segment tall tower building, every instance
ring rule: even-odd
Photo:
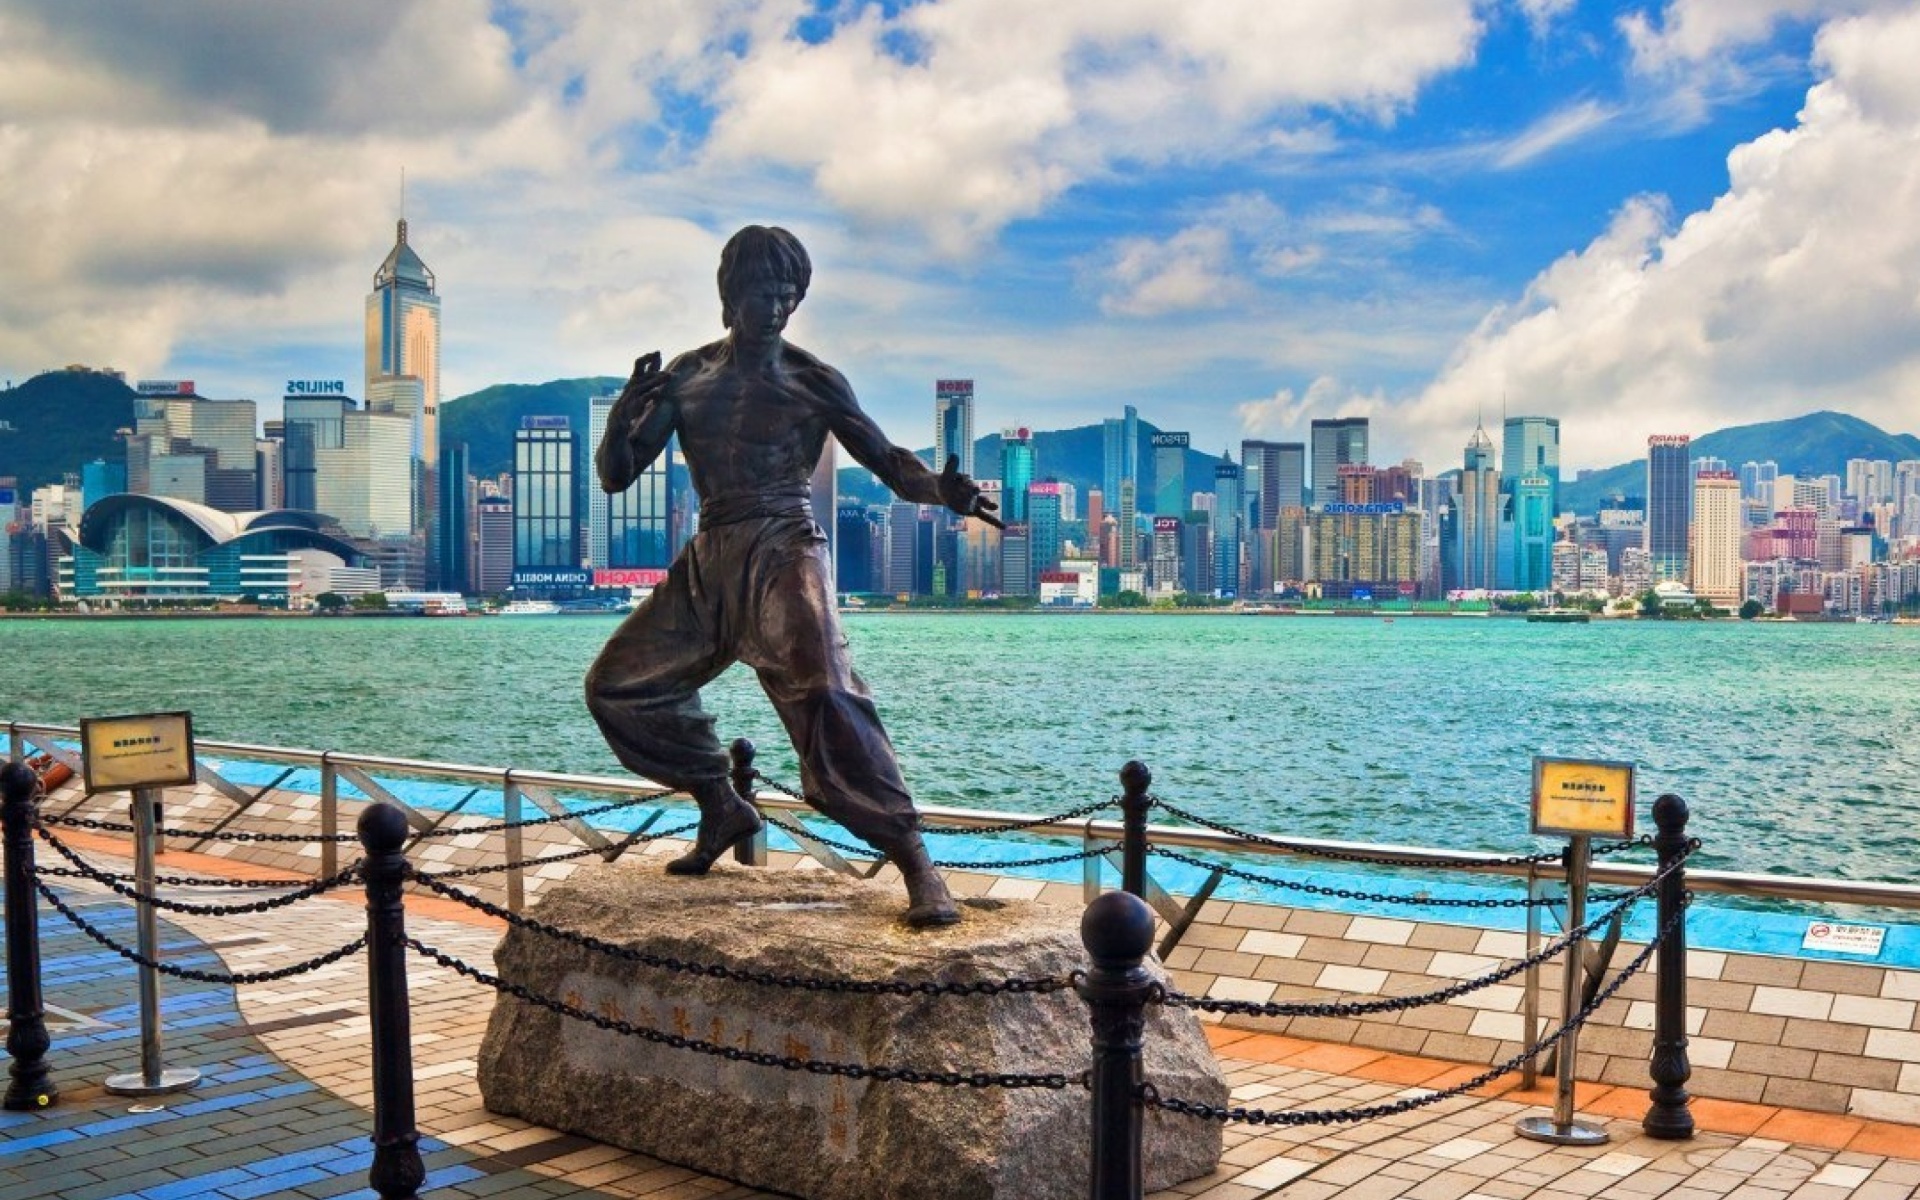
[[[1455,522],[1459,541],[1458,578],[1450,582],[1453,588],[1464,590],[1492,590],[1498,585],[1499,532],[1501,503],[1500,480],[1493,443],[1482,427],[1477,426],[1465,449],[1463,469],[1459,479],[1458,507]]]
[[[1366,417],[1315,419],[1310,424],[1311,471],[1309,504],[1320,506],[1339,500],[1339,467],[1343,465],[1363,465],[1369,461],[1369,423]]]
[[[672,492],[668,481],[674,444],[671,439],[666,449],[622,492],[611,496],[596,486],[588,488],[588,558],[595,568],[666,568],[672,559]],[[589,432],[586,446],[599,446],[618,394],[596,396],[589,401]],[[816,508],[817,512],[833,511],[829,508]]]
[[[1002,430],[1001,494],[1005,507],[1000,516],[1006,524],[1024,523],[1028,520],[1029,502],[1029,489],[1034,480],[1036,468],[1036,455],[1031,430],[1026,427]]]
[[[1654,435],[1648,438],[1646,545],[1654,581],[1686,582],[1689,577],[1689,545],[1693,491],[1688,448],[1691,440],[1689,435]]]
[[[515,433],[513,451],[514,570],[577,568],[580,562],[576,500],[576,437],[566,416],[526,416]]]
[[[1110,504],[1118,499],[1122,479],[1134,481],[1137,489],[1139,472],[1138,455],[1138,415],[1135,406],[1124,406],[1124,415],[1120,418],[1108,418],[1103,421],[1103,462],[1102,491]]]
[[[366,301],[365,358],[367,411],[404,417],[410,424],[410,458],[407,475],[390,483],[405,490],[410,502],[410,536],[437,545],[447,531],[435,527],[439,501],[434,480],[439,464],[438,411],[440,403],[440,304],[435,277],[408,242],[408,222],[403,218],[397,223],[396,242],[375,273],[373,288]],[[452,586],[453,581],[429,579],[434,586]]]
[[[1032,590],[1036,591],[1041,572],[1058,571],[1062,556],[1063,485],[1054,481],[1042,481],[1029,486],[1029,502],[1030,568],[1032,572]]]
[[[1155,487],[1153,512],[1159,516],[1181,517],[1187,512],[1189,496],[1186,477],[1186,459],[1191,434],[1184,432],[1160,432],[1151,436]]]
[[[1501,466],[1504,492],[1509,499],[1514,543],[1511,552],[1514,566],[1511,586],[1520,591],[1539,592],[1551,588],[1554,519],[1558,511],[1560,452],[1560,430],[1557,418],[1530,416],[1505,418]]]
[[[1242,467],[1233,463],[1230,454],[1224,454],[1214,469],[1215,500],[1212,529],[1214,541],[1213,563],[1215,575],[1214,590],[1222,596],[1237,596],[1240,592],[1243,505],[1241,495]]]
[[[1738,476],[1725,470],[1699,472],[1695,478],[1693,512],[1690,527],[1690,587],[1697,596],[1723,606],[1738,605],[1743,589],[1741,549],[1745,533]]]
[[[974,472],[974,444],[973,429],[974,381],[970,379],[936,380],[935,395],[935,433],[933,469],[937,472],[943,470],[949,455],[958,455],[960,472],[971,476]]]
[[[1119,500],[1116,515],[1116,550],[1113,563],[1119,570],[1130,571],[1138,569],[1138,545],[1136,488],[1138,483],[1133,479],[1123,479],[1120,484]]]

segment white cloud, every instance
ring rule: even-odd
[[[1361,416],[1370,417],[1388,410],[1389,402],[1382,391],[1359,392],[1332,375],[1317,376],[1301,393],[1284,387],[1268,398],[1240,403],[1235,407],[1243,435],[1250,438],[1291,436],[1298,438],[1314,419]]]
[[[1640,199],[1622,208],[1607,233],[1537,276],[1518,303],[1490,314],[1404,416],[1425,445],[1442,449],[1471,428],[1471,414],[1504,398],[1510,409],[1560,415],[1570,461],[1611,463],[1638,455],[1648,432],[1705,432],[1738,418],[1759,421],[1834,406],[1896,430],[1913,426],[1920,363],[1920,223],[1920,86],[1910,65],[1920,61],[1920,10],[1835,21],[1818,35],[1815,58],[1828,76],[1810,90],[1796,127],[1763,135],[1729,155],[1730,188],[1709,207],[1674,225],[1660,200]]]
[[[1793,21],[1818,22],[1876,10],[1891,10],[1900,7],[1906,0],[1669,0],[1656,18],[1645,10],[1626,13],[1618,22],[1631,47],[1636,69],[1652,72],[1696,68],[1735,51],[1768,41],[1782,24]]]
[[[1117,247],[1118,254],[1109,275],[1120,290],[1102,298],[1101,309],[1112,315],[1151,317],[1172,313],[1225,307],[1247,293],[1248,287],[1233,271],[1229,262],[1231,241],[1225,229],[1195,226],[1182,231],[1164,243],[1145,239],[1124,239]]]
[[[1605,125],[1618,115],[1618,110],[1589,99],[1553,111],[1496,148],[1493,157],[1493,164],[1500,169],[1511,169],[1525,165]]]

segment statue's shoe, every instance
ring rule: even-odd
[[[763,821],[752,805],[736,797],[716,814],[703,809],[699,828],[694,845],[688,852],[669,861],[665,868],[667,873],[678,875],[705,875],[716,861],[736,846],[757,834],[763,828]]]

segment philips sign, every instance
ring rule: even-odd
[[[346,396],[346,391],[344,380],[288,380],[286,384],[285,396]]]

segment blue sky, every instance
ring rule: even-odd
[[[975,377],[978,429],[1085,425],[1126,405],[1209,448],[1302,435],[1313,416],[1371,416],[1376,459],[1454,467],[1477,418],[1506,411],[1560,416],[1568,466],[1607,465],[1639,454],[1645,438],[1839,407],[1901,433],[1920,430],[1920,26],[1920,5],[1869,0],[1650,0],[1646,3],[1440,0],[937,0],[879,5],[758,0],[337,0],[329,4],[199,0],[130,8],[103,0],[0,0],[0,165],[2,222],[25,235],[0,265],[0,374],[16,379],[71,361],[198,381],[204,394],[275,400],[286,378],[360,378],[362,299],[391,239],[404,169],[413,242],[442,283],[447,395],[497,383],[621,372],[641,350],[684,348],[720,334],[711,274],[721,242],[747,220],[788,225],[813,251],[817,280],[791,336],[843,369],[885,428],[906,445],[930,442],[933,379]]]

